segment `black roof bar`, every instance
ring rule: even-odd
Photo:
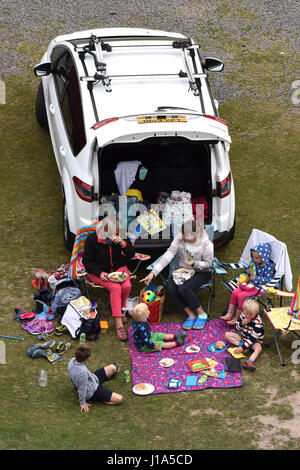
[[[201,45],[192,44],[190,39],[180,40],[173,41],[170,47],[182,50],[184,63],[186,68],[186,72],[181,71],[177,74],[138,74],[107,75],[106,69],[106,65],[103,61],[103,50],[109,52],[113,51],[111,45],[103,42],[101,38],[94,35],[89,38],[89,44],[81,47],[75,45],[74,49],[78,52],[80,58],[83,62],[86,53],[92,55],[95,64],[96,72],[93,76],[80,77],[82,81],[88,81],[88,85],[89,89],[99,82],[106,88],[106,91],[111,91],[111,79],[116,78],[153,77],[151,78],[166,77],[171,77],[188,78],[189,82],[190,88],[195,96],[199,96],[203,113],[205,112],[202,94],[200,77],[201,78],[208,76],[204,73],[198,73],[195,60],[195,49],[199,49]],[[187,55],[187,50],[189,50],[192,60],[194,68],[194,72],[191,70]],[[149,35],[145,37],[149,40]],[[144,45],[140,45],[140,47],[144,47]],[[153,38],[157,39],[157,37],[150,37]],[[126,47],[125,45],[120,47]]]

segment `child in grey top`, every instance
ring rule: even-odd
[[[91,347],[86,343],[78,345],[75,351],[75,356],[69,362],[68,367],[68,371],[71,382],[78,391],[79,402],[81,411],[88,412],[91,405],[86,400],[99,401],[108,404],[120,404],[123,400],[122,396],[102,386],[103,382],[107,381],[114,377],[117,372],[117,367],[114,363],[97,370],[93,373],[89,371],[86,362],[91,357]]]

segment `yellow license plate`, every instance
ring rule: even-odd
[[[138,117],[136,121],[140,124],[147,123],[159,123],[178,122],[187,122],[187,120],[186,116],[182,115],[174,116],[162,115],[164,116],[148,116]]]

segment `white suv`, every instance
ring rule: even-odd
[[[148,205],[156,203],[159,193],[177,191],[190,193],[193,200],[204,201],[206,205],[205,223],[215,225],[215,244],[225,243],[234,237],[235,217],[235,197],[228,153],[231,141],[226,122],[218,116],[217,101],[213,99],[208,82],[206,71],[222,71],[224,64],[217,59],[204,57],[198,44],[193,40],[181,34],[162,31],[130,28],[108,28],[91,30],[59,36],[52,40],[39,65],[34,68],[35,75],[42,78],[38,90],[36,104],[36,116],[39,123],[49,128],[54,152],[61,179],[64,202],[63,207],[63,230],[65,246],[72,248],[77,229],[100,219],[102,201],[113,200],[116,194],[123,194],[116,179],[116,168],[126,162],[130,171],[134,173],[132,185],[127,173],[125,177],[128,187],[138,190]],[[161,235],[154,237],[142,235],[136,242],[140,248],[165,247],[171,242]],[[139,178],[141,167],[147,173],[145,178]]]

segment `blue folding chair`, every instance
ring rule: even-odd
[[[208,299],[207,309],[206,311],[208,317],[210,312],[211,297],[215,295],[215,280],[216,274],[225,274],[226,270],[219,265],[214,258],[212,269],[212,276],[209,282],[202,285],[198,290],[208,289]],[[176,255],[170,263],[169,268],[168,278],[164,277],[162,273],[160,273],[160,276],[164,285],[166,285],[172,274],[178,267],[178,256]],[[211,223],[210,225],[205,225],[205,230],[211,242],[215,241],[214,240],[214,227]],[[161,257],[156,260],[145,269],[152,271],[154,267]]]

